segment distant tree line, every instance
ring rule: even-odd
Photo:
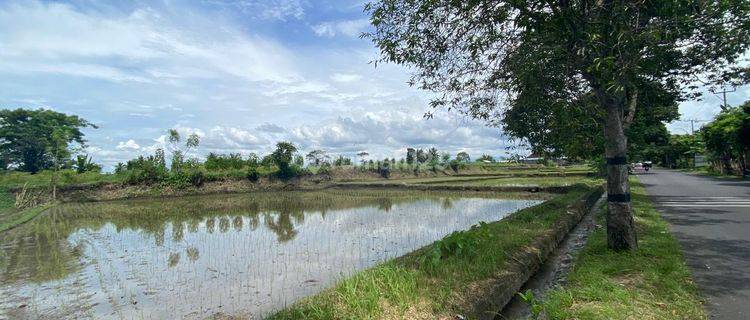
[[[736,173],[744,176],[750,174],[748,171],[748,158],[750,158],[750,101],[746,101],[743,105],[723,110],[713,121],[702,128],[701,132],[707,152],[715,166],[723,173]]]
[[[351,167],[357,170],[375,172],[386,178],[390,177],[392,171],[417,174],[425,170],[436,171],[445,169],[457,172],[472,160],[467,152],[459,152],[454,156],[447,152],[440,152],[436,147],[424,148],[407,148],[405,158],[370,159],[367,151],[358,152],[359,164],[344,155],[332,155],[320,148],[314,149],[303,155],[293,143],[283,141],[277,143],[273,152],[263,155],[252,153],[246,156],[239,153],[220,154],[211,151],[203,161],[190,154],[199,148],[202,139],[196,134],[184,135],[174,129],[168,129],[165,135],[166,144],[161,148],[155,149],[152,154],[140,155],[127,161],[115,164],[114,174],[119,175],[125,184],[164,184],[174,187],[200,186],[207,181],[229,178],[257,181],[262,177],[288,179],[307,174],[330,174],[334,167]],[[44,170],[53,170],[51,185],[54,189],[57,184],[57,171],[65,170],[66,175],[72,173],[100,172],[102,168],[89,155],[85,154],[86,141],[81,129],[96,126],[76,116],[43,109],[35,110],[17,109],[0,111],[0,150],[2,169],[34,173]],[[494,157],[485,154],[475,160],[478,162],[495,162]]]
[[[654,161],[671,168],[691,168],[697,165],[695,161],[696,156],[705,157],[710,169],[723,174],[748,175],[748,171],[750,155],[750,100],[742,105],[734,107],[726,107],[710,122],[705,125],[698,131],[693,133],[679,134],[659,133],[660,138],[646,145],[638,152],[634,152],[633,161]]]

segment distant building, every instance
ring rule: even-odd
[[[544,160],[544,159],[540,154],[536,153],[533,153],[519,160],[519,163],[528,164],[538,164]]]
[[[519,160],[519,163],[528,164],[537,164],[544,163],[545,159],[549,160],[557,164],[558,165],[565,165],[569,162],[567,157],[551,158],[546,158],[541,155],[537,153],[533,153],[528,156],[524,158]]]

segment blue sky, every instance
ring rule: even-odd
[[[290,140],[305,150],[322,147],[332,153],[351,155],[364,149],[376,157],[400,157],[408,146],[434,146],[449,152],[467,151],[475,156],[485,153],[504,155],[509,144],[497,128],[486,128],[480,123],[443,112],[431,120],[423,120],[430,94],[407,87],[408,70],[400,66],[368,64],[378,54],[370,42],[358,37],[368,26],[362,1],[248,0],[136,1],[30,1],[0,1],[0,108],[50,108],[61,112],[78,114],[101,127],[86,131],[90,146],[88,152],[107,167],[163,146],[166,128],[175,128],[184,133],[198,133],[204,141],[195,155],[202,156],[210,152],[268,152],[277,140]],[[687,118],[710,119],[719,109],[720,100],[710,94],[701,102],[685,102],[680,110]],[[747,89],[729,95],[730,103],[737,104],[750,98]],[[669,127],[677,134],[689,129],[689,123],[676,122]]]

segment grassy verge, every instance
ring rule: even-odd
[[[488,280],[505,270],[513,253],[523,250],[542,234],[549,231],[554,222],[567,212],[568,205],[581,198],[590,189],[579,188],[544,203],[518,212],[506,219],[491,223],[482,223],[466,231],[454,233],[409,255],[383,263],[360,273],[317,295],[305,299],[271,317],[273,319],[453,319],[458,314],[465,314],[471,307],[471,301],[476,301],[477,296],[487,292]]]
[[[19,210],[15,208],[15,198],[13,194],[5,189],[0,188],[0,232],[8,230],[26,222],[32,219],[49,207],[49,205],[44,205],[26,209],[24,210]]]
[[[472,186],[539,186],[543,187],[550,186],[568,186],[581,183],[592,185],[600,184],[602,179],[583,176],[568,176],[566,177],[512,177],[492,179],[478,180],[466,182],[460,181],[441,182],[437,185],[454,185],[458,184]]]
[[[611,252],[606,247],[606,230],[602,227],[592,233],[585,248],[578,255],[575,268],[569,275],[569,283],[563,287],[550,291],[540,307],[549,319],[706,319],[701,302],[684,261],[681,249],[669,231],[667,224],[653,207],[642,186],[633,179],[632,186],[633,204],[637,229],[639,237],[639,249],[636,254]],[[604,216],[597,217],[599,224],[604,224]]]
[[[32,174],[22,172],[8,171],[0,173],[0,188],[8,189],[11,188],[19,188],[25,185],[30,188],[39,187],[46,187],[50,186],[53,173],[54,172],[47,170]],[[124,175],[105,174],[96,172],[88,172],[79,174],[72,170],[63,170],[59,172],[58,181],[58,186],[87,184],[104,183],[116,183],[124,181]]]
[[[15,197],[11,193],[4,189],[0,188],[0,215],[4,214],[8,211],[13,209],[14,207],[15,201]]]
[[[9,215],[11,215],[8,219],[0,224],[0,232],[6,231],[31,220],[51,206],[47,204],[19,211]]]

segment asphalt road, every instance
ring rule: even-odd
[[[750,181],[720,179],[701,176],[663,169],[654,169],[649,173],[639,175],[640,180],[644,183],[656,206],[671,225],[671,231],[683,247],[686,259],[703,297],[707,299],[706,307],[711,319],[750,319]]]

